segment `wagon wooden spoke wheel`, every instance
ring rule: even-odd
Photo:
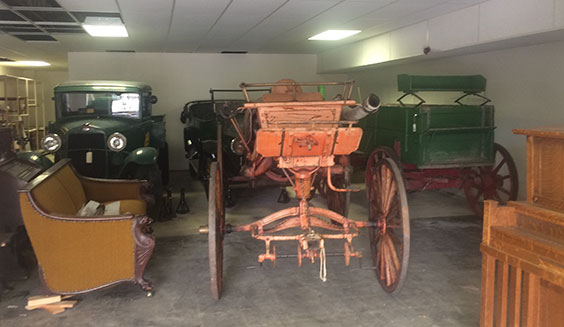
[[[394,160],[373,153],[367,163],[366,186],[369,205],[369,221],[378,223],[376,227],[369,228],[369,237],[373,262],[377,278],[384,290],[390,293],[399,292],[406,278],[410,248],[410,232],[409,213],[404,183],[401,173]]]
[[[516,167],[512,157],[504,147],[494,142],[494,166],[489,166],[472,168],[470,173],[464,184],[464,191],[468,202],[474,212],[479,216],[483,216],[483,200],[495,200],[504,205],[509,201],[516,200],[518,192],[518,176]]]
[[[210,276],[212,297],[216,300],[220,299],[222,288],[223,260],[223,243],[225,231],[225,217],[223,199],[222,176],[221,171],[217,162],[213,162],[210,166],[209,193],[208,204],[208,236],[209,258]]]

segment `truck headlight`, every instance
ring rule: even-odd
[[[112,134],[111,134],[108,139],[107,144],[110,150],[117,152],[121,151],[125,148],[127,144],[127,140],[125,136],[122,134],[117,132]]]
[[[46,151],[53,153],[57,151],[61,148],[62,144],[61,138],[56,134],[55,133],[51,134],[51,133],[44,136],[41,141],[41,147]]]

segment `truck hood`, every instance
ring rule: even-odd
[[[64,135],[70,133],[77,132],[85,128],[96,129],[105,132],[107,135],[118,131],[122,133],[130,129],[133,129],[141,123],[141,120],[119,117],[114,117],[94,116],[92,117],[72,117],[57,121],[50,126],[49,131],[53,133],[57,133],[60,135]]]

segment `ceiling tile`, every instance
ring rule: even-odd
[[[392,17],[395,19],[415,13],[419,11],[427,9],[439,4],[447,1],[443,0],[424,0],[419,1],[409,0],[399,0],[394,2],[389,5],[382,8],[372,13],[374,18],[381,18]]]
[[[196,46],[205,35],[209,32],[213,25],[230,2],[229,0],[218,0],[214,1],[204,0],[195,0],[191,1],[177,1],[175,5],[168,37],[167,48],[173,48],[177,49],[186,47],[188,44]]]
[[[361,17],[370,15],[374,12],[385,8],[395,1],[393,0],[376,0],[367,2],[359,1],[345,1],[334,7],[319,17],[325,24],[334,22],[335,23],[339,22],[340,23],[349,21]]]
[[[147,1],[131,0],[117,0],[121,10],[121,16],[128,31],[129,39],[134,43],[136,51],[163,51],[167,37],[171,20],[171,16],[174,0]]]
[[[281,21],[290,22],[297,25],[303,23],[309,19],[314,17],[320,14],[339,3],[337,0],[319,1],[313,1],[307,0],[303,1],[297,0],[291,0],[270,16],[263,24],[267,25],[272,21],[276,22]]]
[[[264,44],[275,37],[280,35],[305,23],[310,19],[322,13],[338,3],[338,1],[308,1],[295,0],[287,3],[273,14],[239,39],[233,41],[230,47],[236,47],[253,50],[260,48]]]
[[[261,5],[257,6],[255,0],[234,0],[210,32],[207,38],[209,39],[238,38],[258,24],[269,15],[270,15],[285,2],[282,0],[261,0]]]
[[[373,12],[384,8],[390,4],[394,0],[376,0],[367,2],[361,1],[343,1],[307,21],[289,32],[272,39],[270,43],[276,43],[281,42],[290,44],[296,42],[301,42],[309,37],[329,29],[341,29],[346,27],[351,28],[350,22],[363,17],[368,16]]]

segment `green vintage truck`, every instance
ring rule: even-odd
[[[84,176],[104,178],[146,179],[151,181],[157,189],[168,182],[168,152],[164,116],[152,115],[152,105],[157,101],[149,85],[137,82],[123,81],[90,81],[71,81],[60,84],[54,88],[54,96],[56,112],[56,121],[49,124],[48,133],[41,141],[42,148],[55,156],[56,161],[63,158],[70,158],[75,169]]]

